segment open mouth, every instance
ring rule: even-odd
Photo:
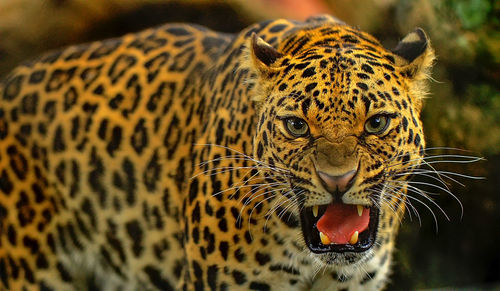
[[[315,253],[322,253],[335,252],[339,253],[348,252],[363,252],[371,248],[375,241],[379,217],[379,210],[375,207],[369,207],[335,202],[327,205],[307,207],[303,208],[300,214],[303,235],[306,243],[310,250]]]

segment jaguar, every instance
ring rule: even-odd
[[[117,38],[72,46],[45,54],[22,64],[0,82],[0,290],[379,290],[387,286],[396,234],[411,197],[409,179],[424,159],[425,141],[420,117],[434,56],[428,37],[420,27],[402,38],[394,49],[386,49],[372,36],[327,15],[317,15],[302,22],[281,19],[257,23],[236,34],[219,33],[194,24],[169,24]]]

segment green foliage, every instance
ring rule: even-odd
[[[492,11],[492,3],[487,0],[460,0],[456,1],[448,1],[451,8],[456,14],[460,21],[462,25],[465,29],[476,29],[485,24],[489,21],[489,16]]]

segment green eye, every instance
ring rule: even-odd
[[[295,117],[292,117],[284,119],[285,126],[288,132],[295,137],[303,137],[307,135],[308,135],[309,128],[306,122],[303,120],[299,118]]]
[[[383,132],[388,126],[390,122],[390,118],[388,116],[379,114],[372,117],[367,120],[365,124],[365,130],[367,133],[374,134],[379,134]]]

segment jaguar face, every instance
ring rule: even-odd
[[[304,246],[324,263],[345,265],[369,258],[374,245],[381,244],[378,233],[387,233],[397,226],[384,224],[385,229],[381,229],[382,221],[399,221],[398,217],[404,210],[404,197],[401,181],[407,180],[412,169],[417,166],[424,145],[423,134],[418,117],[422,102],[412,96],[410,79],[406,74],[407,67],[398,65],[393,54],[382,48],[368,50],[345,43],[341,45],[312,46],[292,56],[281,50],[269,54],[270,48],[266,47],[265,60],[274,54],[276,58],[270,66],[269,79],[260,89],[264,92],[254,144],[256,158],[270,165],[288,170],[288,175],[277,179],[286,180],[289,186],[288,201],[294,206],[289,208],[300,221]]]

